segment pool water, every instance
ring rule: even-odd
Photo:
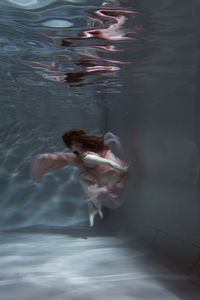
[[[1,80],[0,91],[0,209],[0,241],[0,299],[54,299],[58,300],[69,299],[198,299],[200,291],[199,282],[199,205],[196,196],[199,183],[199,148],[198,134],[199,130],[198,101],[199,55],[199,17],[200,6],[198,1],[154,0],[107,0],[103,1],[75,0],[9,0],[0,2],[0,60],[1,64],[0,75]],[[34,183],[30,178],[31,163],[37,154],[67,150],[61,139],[62,134],[70,129],[82,127],[91,134],[104,134],[110,130],[119,135],[131,162],[131,171],[124,194],[127,200],[124,206],[114,211],[107,211],[104,220],[97,219],[95,227],[89,228],[85,196],[78,182],[79,170],[70,166],[45,176],[40,184]],[[158,219],[159,232],[167,232],[195,248],[195,254],[190,263],[181,273],[155,257],[151,247],[144,246],[133,233],[132,223],[139,218],[153,231],[156,227],[154,223]],[[195,270],[192,277],[190,270],[192,266]],[[175,200],[180,198],[184,203]],[[175,226],[174,219],[178,220]]]

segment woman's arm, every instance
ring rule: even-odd
[[[107,132],[104,136],[104,140],[107,144],[111,145],[113,144],[117,146],[117,148],[120,152],[127,163],[128,163],[128,159],[126,154],[121,144],[120,137],[119,137],[116,135],[110,132]]]
[[[122,166],[115,162],[111,160],[107,159],[101,157],[96,155],[89,154],[87,155],[83,158],[83,161],[87,163],[91,163],[103,165],[110,167],[114,169],[122,172],[126,172],[128,170],[128,166]]]
[[[36,182],[40,182],[44,174],[48,173],[49,172],[53,172],[67,165],[72,165],[80,167],[81,165],[81,160],[76,154],[72,153],[66,153],[58,152],[56,153],[46,153],[38,155],[34,161],[31,168],[31,179],[35,181]]]

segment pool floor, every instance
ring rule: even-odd
[[[0,300],[31,300],[35,299],[40,300],[49,299],[62,300],[66,299],[73,300],[85,299],[89,300],[116,299],[121,299],[125,300],[132,299],[168,299],[172,300],[181,299],[199,299],[200,291],[200,287],[196,284],[192,283],[185,275],[181,276],[171,272],[151,258],[147,250],[134,249],[127,246],[127,241],[121,237],[115,236],[95,236],[95,234],[79,234],[77,230],[70,233],[64,230],[59,231],[51,230],[44,232],[39,232],[40,230],[22,232],[13,232],[1,233],[0,238],[1,245],[0,250]]]

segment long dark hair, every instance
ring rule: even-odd
[[[66,146],[70,148],[72,143],[75,142],[79,143],[83,151],[85,151],[100,152],[105,151],[110,149],[109,145],[104,142],[104,136],[102,135],[89,136],[86,132],[86,131],[80,128],[76,129],[73,129],[65,133],[62,137],[63,140],[66,145]]]

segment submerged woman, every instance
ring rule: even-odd
[[[126,177],[127,177],[128,165],[113,154],[110,148],[110,144],[115,143],[123,153],[119,138],[112,133],[108,133],[104,135],[90,136],[82,129],[72,129],[64,134],[62,137],[65,144],[74,153],[64,153],[60,152],[49,154],[45,153],[37,156],[33,164],[32,169],[31,176],[34,181],[39,182],[41,181],[43,175],[48,172],[52,172],[58,170],[58,169],[67,165],[72,165],[82,169],[79,180],[87,196],[88,207],[90,226],[94,226],[94,219],[97,212],[101,218],[103,218],[102,207],[112,208],[113,209],[119,207],[123,201],[115,194],[113,192],[124,187],[123,183]]]

